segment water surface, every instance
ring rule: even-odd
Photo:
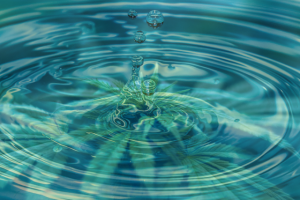
[[[101,2],[76,0],[72,1],[5,1],[0,11],[0,104],[1,108],[0,145],[0,197],[5,200],[92,199],[257,199],[300,199],[299,187],[299,143],[300,75],[299,71],[300,55],[300,4],[296,1],[199,1],[130,1],[113,1]],[[131,75],[130,57],[134,55],[141,55],[146,60],[140,70],[144,77],[149,77],[156,71],[158,76],[156,99],[157,105],[166,110],[175,110],[179,108],[194,116],[195,124],[188,134],[168,135],[151,134],[146,131],[138,133],[116,129],[107,122],[107,118],[115,109],[120,100],[115,92],[116,86],[125,84]],[[165,23],[156,30],[146,24],[147,13],[154,9],[162,11]],[[146,41],[140,44],[134,42],[134,33],[141,29],[146,35]],[[114,90],[107,90],[107,85],[91,84],[96,79],[112,86]],[[137,18],[132,19],[127,16],[130,9],[137,10]]]

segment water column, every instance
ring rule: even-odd
[[[111,121],[114,125],[123,129],[134,131],[141,131],[142,122],[145,117],[148,117],[153,119],[157,117],[161,114],[161,109],[154,104],[153,99],[153,95],[156,88],[156,84],[154,80],[150,79],[145,80],[141,81],[139,74],[140,68],[144,62],[143,56],[136,55],[131,58],[132,68],[132,72],[131,77],[125,85],[122,90],[120,94],[122,101],[117,104],[117,107],[111,118]],[[156,28],[160,26],[163,22],[163,18],[162,14],[158,11],[151,11],[147,17],[147,22],[149,26]],[[143,31],[138,31],[135,33],[134,40],[135,42],[141,44],[147,39]],[[130,9],[128,16],[131,18],[135,18],[137,15],[136,11]]]
[[[160,110],[153,102],[153,94],[156,88],[155,82],[151,79],[143,81],[143,85],[139,76],[140,67],[143,65],[144,61],[143,57],[136,55],[131,58],[132,68],[132,72],[131,77],[125,85],[122,90],[120,94],[122,101],[117,104],[116,110],[112,116],[112,120],[113,124],[123,129],[134,130],[138,131],[138,127],[140,127],[141,118],[146,116],[151,117],[155,117],[160,114]]]
[[[143,65],[144,61],[143,57],[141,56],[133,56],[131,60],[132,64],[132,72],[131,77],[127,83],[125,85],[122,90],[120,95],[122,99],[131,100],[129,99],[134,100],[140,102],[142,102],[141,83],[141,81],[139,75],[140,67]]]

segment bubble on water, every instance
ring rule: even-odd
[[[128,13],[128,16],[133,19],[134,18],[138,17],[137,16],[137,12],[135,10],[131,9],[130,9]]]
[[[137,31],[135,34],[134,41],[138,43],[142,43],[146,40],[146,36],[144,35],[143,31]]]
[[[220,80],[216,78],[214,81],[215,84],[219,84],[220,82]]]
[[[147,23],[150,27],[156,28],[161,26],[163,24],[164,20],[164,18],[161,12],[157,10],[153,10],[149,12],[146,19]]]
[[[144,62],[144,58],[141,56],[136,55],[131,58],[132,66],[134,67],[138,67],[142,66]]]
[[[239,122],[241,120],[239,119],[235,119],[234,122]]]
[[[62,69],[61,68],[59,69],[54,73],[54,77],[60,77],[62,74]]]
[[[170,64],[169,64],[168,68],[172,70],[176,68]]]
[[[53,69],[50,69],[49,74],[56,78],[61,76],[63,72],[62,68],[57,68],[59,69],[55,68],[51,68]]]
[[[80,23],[76,25],[79,26],[81,30],[81,34],[83,35],[87,35],[91,34],[95,32],[95,24],[92,22],[82,22],[84,23]]]
[[[56,145],[53,149],[53,151],[57,153],[61,151],[62,149],[63,148],[59,145]]]

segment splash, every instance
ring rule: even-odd
[[[162,2],[130,2],[88,3],[80,0],[72,5],[65,1],[34,4],[1,11],[0,31],[1,35],[0,86],[1,130],[0,139],[0,199],[72,199],[76,200],[87,199],[213,199],[300,199],[299,191],[294,189],[299,181],[299,71],[295,65],[299,59],[297,48],[299,35],[298,20],[299,7],[296,3],[275,1],[265,2],[248,2],[216,1],[203,3],[166,1]],[[132,30],[150,29],[143,20],[132,20],[128,15],[128,9],[137,9],[139,16],[144,18],[151,9],[160,9],[165,17],[164,28],[147,32],[147,43],[141,44],[133,42]],[[133,92],[124,93],[128,78],[139,83]],[[137,79],[132,79],[133,67],[139,66]],[[136,59],[130,63],[128,56],[143,55],[144,59]]]

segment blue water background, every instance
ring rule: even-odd
[[[265,0],[261,1],[236,0],[220,1],[85,1],[78,0],[68,1],[13,1],[3,0],[0,6],[0,123],[1,128],[0,139],[0,199],[6,200],[63,199],[239,199],[247,199],[250,192],[266,191],[265,187],[250,188],[262,179],[267,188],[277,187],[283,199],[300,199],[299,185],[300,185],[299,137],[300,115],[300,3],[296,1]],[[241,193],[227,192],[234,189],[228,187],[226,192],[218,190],[219,185],[224,184],[219,176],[212,176],[215,180],[208,184],[200,181],[196,183],[189,179],[192,176],[204,178],[210,174],[191,175],[191,171],[185,168],[188,164],[180,166],[163,156],[145,157],[145,161],[153,159],[153,163],[144,170],[138,165],[130,164],[130,149],[123,152],[117,163],[109,164],[99,173],[97,166],[90,169],[95,150],[101,151],[101,147],[90,147],[91,151],[75,138],[73,143],[61,143],[49,136],[47,122],[60,107],[69,105],[72,109],[95,99],[103,99],[111,95],[107,92],[78,79],[98,79],[111,83],[115,80],[126,83],[131,74],[130,56],[143,55],[145,62],[141,69],[143,76],[150,76],[157,68],[159,73],[158,88],[163,88],[177,80],[176,84],[169,92],[191,89],[183,95],[192,96],[209,104],[215,113],[220,113],[218,131],[205,143],[199,142],[199,146],[222,144],[239,148],[246,152],[247,157],[228,158],[228,162],[244,168],[234,180],[236,185],[246,184]],[[148,26],[145,20],[148,12],[156,8],[163,13],[165,21],[161,28],[155,29]],[[134,43],[133,37],[136,30],[143,30],[147,38],[143,44]],[[130,19],[127,15],[128,9],[135,9],[138,13],[137,19]],[[257,181],[242,183],[245,170],[250,174],[244,177],[250,180],[257,176]],[[93,176],[94,171],[100,178],[91,179],[86,177]],[[38,117],[26,116],[36,112]],[[267,196],[271,200],[279,197]],[[255,195],[254,199],[264,198]]]

